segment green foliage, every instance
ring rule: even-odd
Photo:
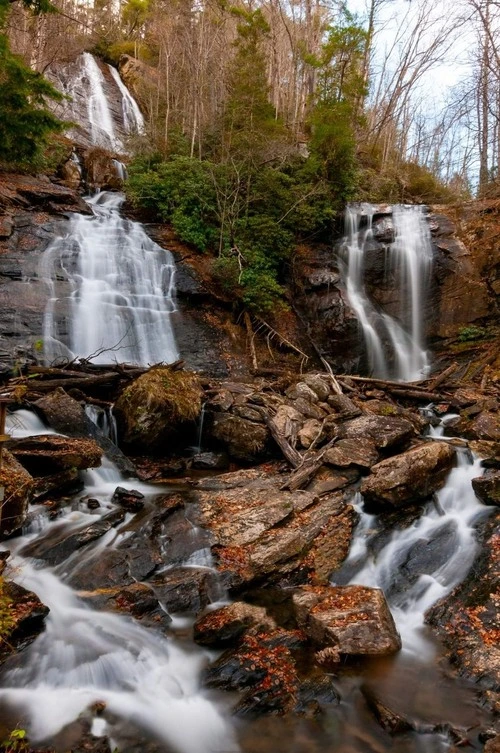
[[[0,743],[0,749],[5,753],[29,753],[30,747],[27,737],[26,729],[16,728],[10,732],[8,737]]]
[[[61,100],[62,96],[43,76],[29,68],[20,57],[11,52],[6,33],[0,33],[0,166],[9,168],[18,167],[26,169],[39,167],[42,155],[51,135],[64,129],[64,124],[53,115],[48,108],[48,100]],[[44,11],[53,11],[54,7],[46,0],[25,0],[24,5],[36,13]],[[8,4],[5,0],[0,0],[0,32],[6,20]]]
[[[461,342],[469,342],[484,339],[487,335],[487,331],[484,327],[473,325],[468,325],[470,326],[463,327],[459,330],[458,339]]]

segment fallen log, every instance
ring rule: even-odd
[[[429,392],[422,390],[387,388],[389,393],[398,397],[410,398],[430,402],[444,402],[447,398],[442,393]]]
[[[91,376],[80,375],[78,378],[58,379],[45,380],[31,379],[21,382],[17,386],[22,385],[27,387],[28,391],[47,392],[61,387],[66,388],[78,388],[84,391],[86,387],[114,382],[119,379],[120,375],[115,372],[108,372],[108,373]]]
[[[437,387],[441,385],[448,377],[455,373],[459,367],[458,363],[454,362],[448,367],[443,371],[431,379],[428,384],[426,388],[430,391],[435,391]]]
[[[301,465],[303,461],[302,455],[294,448],[291,445],[285,437],[279,430],[274,421],[264,410],[262,412],[265,422],[268,427],[273,438],[280,448],[286,460],[295,468]]]

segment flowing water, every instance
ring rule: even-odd
[[[75,140],[121,153],[126,152],[126,141],[129,136],[142,133],[144,129],[144,119],[137,104],[123,83],[116,69],[110,65],[98,64],[96,57],[85,51],[75,62],[65,66],[49,70],[49,74],[57,87],[67,97],[59,107],[57,115],[76,124]]]
[[[401,310],[396,318],[385,312],[369,297],[365,282],[365,269],[367,256],[374,250],[373,223],[375,208],[368,204],[349,206],[346,210],[346,234],[342,249],[345,287],[349,302],[357,318],[366,347],[369,369],[373,376],[408,381],[416,380],[427,374],[429,367],[428,353],[425,348],[423,319],[428,284],[432,262],[432,249],[430,232],[422,207],[397,206],[393,207],[393,220],[395,239],[386,255],[386,276],[394,279],[401,301]]]
[[[60,359],[89,358],[95,363],[123,362],[142,365],[175,361],[178,355],[170,316],[175,312],[175,267],[171,253],[163,250],[147,236],[141,224],[123,218],[119,211],[125,197],[120,193],[102,192],[87,200],[93,211],[93,217],[76,214],[70,219],[66,236],[54,240],[42,255],[39,275],[48,285],[49,293],[43,328],[44,359],[49,365]]]
[[[34,542],[50,543],[90,525],[114,508],[110,498],[117,485],[138,489],[146,496],[146,504],[163,489],[122,478],[108,460],[102,468],[86,472],[86,488],[56,521],[50,522],[42,509],[36,508],[24,536],[6,543],[13,554],[8,576],[35,592],[50,608],[45,630],[28,649],[4,664],[1,677],[0,710],[16,723],[21,719],[35,742],[61,738],[63,729],[96,703],[105,703],[106,712],[93,720],[93,734],[110,736],[112,746],[139,752],[146,738],[155,740],[166,753],[319,753],[328,749],[336,752],[451,753],[454,746],[445,730],[434,727],[444,719],[464,732],[478,723],[472,692],[446,678],[435,663],[437,645],[424,625],[424,612],[465,576],[477,551],[473,526],[490,511],[476,500],[469,481],[481,473],[480,464],[464,449],[458,449],[458,462],[435,501],[427,503],[423,514],[408,525],[385,532],[382,518],[364,514],[360,497],[356,501],[361,517],[349,557],[334,582],[362,584],[384,588],[404,644],[398,656],[351,666],[336,680],[342,701],[317,719],[261,718],[242,725],[228,715],[228,699],[202,689],[200,674],[213,654],[198,648],[188,639],[190,620],[174,613],[170,631],[162,632],[145,628],[128,617],[94,610],[67,584],[73,573],[86,569],[107,550],[117,547],[131,535],[134,518],[130,513],[124,522],[52,569],[29,553]],[[374,685],[387,703],[412,719],[420,732],[389,738],[366,710],[362,694],[365,684]],[[190,525],[182,566],[213,569],[210,549],[202,531]],[[23,410],[9,418],[7,429],[16,436],[46,432],[40,420]],[[164,572],[179,562],[175,555],[179,543],[164,541],[165,565],[157,572]],[[102,507],[89,513],[84,501],[90,496],[100,498]],[[222,590],[216,589],[214,599],[225,598]],[[437,442],[442,430],[435,430]]]

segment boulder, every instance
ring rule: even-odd
[[[95,609],[110,611],[128,614],[146,626],[165,629],[170,625],[171,619],[161,607],[151,587],[142,583],[134,583],[128,586],[100,589],[94,592],[80,592],[78,596],[88,603]]]
[[[330,386],[327,380],[322,376],[318,374],[309,374],[304,377],[303,382],[316,394],[319,401],[326,401],[330,393]]]
[[[493,442],[485,440],[473,440],[469,442],[469,446],[473,453],[477,454],[478,456],[482,458],[482,466],[490,468],[500,468],[500,442]]]
[[[210,603],[220,597],[217,575],[214,571],[205,568],[177,567],[165,571],[149,582],[157,598],[169,613],[186,612],[198,613]]]
[[[216,479],[212,478],[198,485],[192,494],[192,499],[197,502],[199,513],[195,522],[211,531],[215,540],[212,549],[220,570],[226,573],[232,588],[257,580],[279,581],[283,577],[305,578],[308,574],[323,581],[339,566],[347,554],[356,517],[353,508],[345,503],[342,493],[330,494],[320,498],[308,491],[285,491],[281,489],[283,479],[272,475],[266,470],[252,469],[252,471],[231,473]]]
[[[175,371],[165,366],[156,366],[136,379],[124,389],[117,401],[114,409],[123,442],[130,447],[137,447],[142,453],[146,450],[165,453],[171,445],[193,428],[193,423],[200,413],[202,393],[198,377],[193,373],[185,371]]]
[[[356,466],[366,470],[371,468],[379,459],[379,454],[373,441],[369,439],[361,438],[351,439],[341,439],[331,448],[325,452],[323,459],[324,463],[342,468],[346,468],[350,466]]]
[[[136,490],[128,490],[122,487],[117,487],[114,492],[110,502],[118,505],[129,512],[135,513],[144,508],[144,495],[140,492]]]
[[[252,422],[234,415],[221,413],[215,415],[212,427],[209,433],[213,438],[224,444],[230,457],[245,462],[257,462],[269,456],[270,452],[270,433],[265,425]]]
[[[305,586],[297,591],[293,597],[297,622],[317,645],[327,648],[332,647],[339,655],[388,655],[397,652],[401,647],[401,641],[382,591],[378,589],[355,585],[353,586]]]
[[[496,412],[482,411],[474,419],[467,432],[467,436],[474,439],[491,441],[496,442],[500,442],[500,414]]]
[[[318,394],[305,382],[300,382],[286,390],[286,395],[289,399],[294,400],[301,398],[309,402],[318,402]]]
[[[191,460],[191,468],[199,470],[226,470],[230,464],[229,458],[226,453],[220,452],[219,453],[213,452],[200,452],[193,456]]]
[[[36,594],[15,583],[0,579],[0,603],[2,610],[7,612],[7,616],[2,616],[2,633],[0,643],[0,661],[5,660],[10,654],[20,650],[33,641],[44,628],[44,621],[50,609],[40,601]]]
[[[4,449],[2,453],[2,463],[0,467],[0,495],[3,491],[1,503],[0,536],[8,535],[21,527],[27,518],[28,510],[34,491],[34,479],[9,451]]]
[[[373,508],[390,508],[412,504],[424,499],[443,486],[447,475],[453,463],[455,456],[455,451],[447,442],[428,442],[412,448],[404,453],[387,459],[373,466],[371,475],[364,480],[361,486],[361,492],[366,502]]]
[[[339,438],[364,438],[371,439],[378,450],[392,451],[407,444],[416,434],[414,427],[408,420],[397,416],[383,416],[370,414],[361,416],[346,421],[340,426]]]
[[[299,683],[295,661],[289,647],[290,641],[294,647],[303,637],[298,633],[279,629],[273,632],[258,632],[244,637],[237,649],[230,649],[223,653],[205,672],[204,679],[207,685],[228,690],[248,690],[240,700],[234,710],[237,715],[258,714],[283,714],[292,710],[294,706]]]
[[[99,467],[101,463],[102,450],[94,440],[82,438],[69,438],[52,434],[17,439],[10,442],[10,451],[33,476],[43,476],[70,469],[84,470],[83,469]]]
[[[241,602],[233,602],[233,603],[210,612],[197,619],[194,625],[194,640],[201,645],[219,647],[233,643],[251,628],[272,630],[276,627],[276,623],[267,613],[265,608]]]
[[[500,506],[500,471],[495,471],[491,470],[486,472],[483,476],[472,479],[472,486],[477,496],[486,504]]]

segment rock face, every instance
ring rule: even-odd
[[[2,454],[2,465],[0,469],[0,488],[4,487],[1,511],[0,528],[0,535],[4,536],[15,531],[22,526],[26,518],[30,501],[33,495],[34,480],[28,472],[5,448]]]
[[[361,491],[367,503],[372,507],[379,508],[396,507],[415,503],[428,497],[444,484],[447,474],[451,467],[455,456],[455,451],[450,445],[444,442],[429,442],[413,448],[404,453],[385,460],[373,466],[371,475],[362,482]]]
[[[423,320],[426,324],[426,335],[430,340],[457,336],[462,328],[476,322],[481,323],[495,315],[495,302],[492,290],[499,274],[491,269],[494,265],[494,249],[489,260],[480,249],[482,234],[477,235],[477,248],[468,249],[458,238],[455,223],[441,213],[428,214],[433,246],[433,268]],[[293,273],[294,304],[305,319],[308,332],[326,359],[340,372],[355,373],[366,367],[366,358],[357,320],[349,304],[342,278],[342,261],[338,250],[332,254],[331,248],[321,247],[300,247],[295,257]],[[364,256],[364,279],[367,296],[391,316],[399,317],[406,292],[394,284],[394,276],[386,273],[386,261],[393,243],[392,205],[375,206],[373,221],[373,236]]]
[[[176,437],[187,431],[193,431],[193,423],[201,412],[201,389],[198,378],[194,374],[184,371],[174,371],[166,367],[158,366],[153,368],[126,387],[115,404],[115,413],[123,442],[129,447],[144,450],[165,452]]]
[[[313,587],[305,586],[296,593],[293,598],[297,621],[315,643],[322,648],[333,648],[339,655],[387,655],[397,652],[401,647],[401,641],[396,629],[393,619],[381,590],[361,586],[329,587]]]

